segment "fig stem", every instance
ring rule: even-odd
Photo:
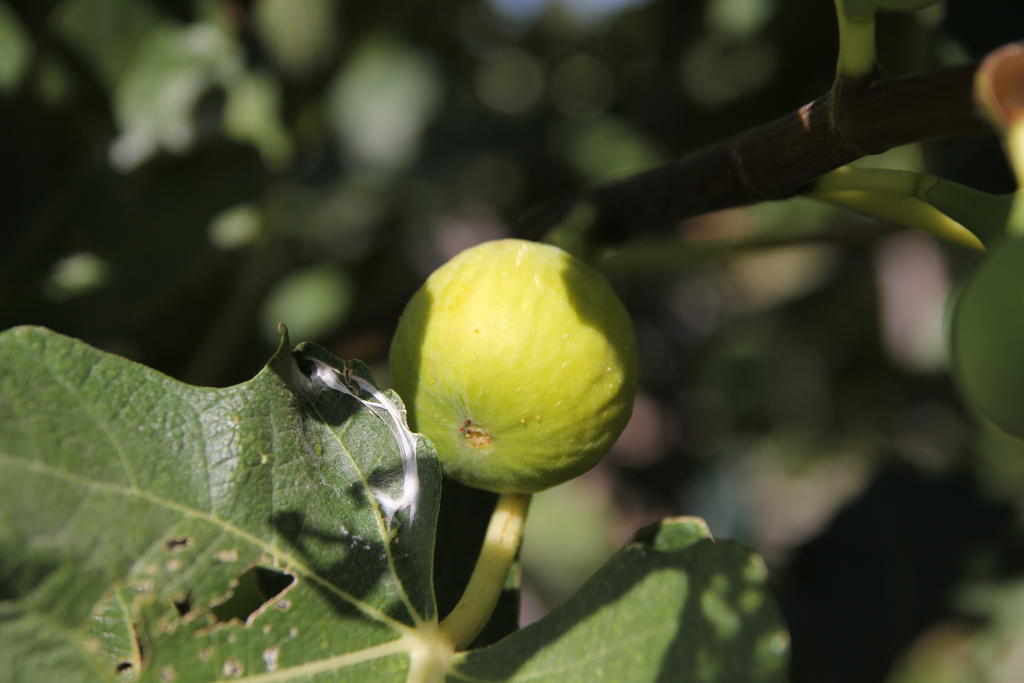
[[[1010,236],[1017,237],[1024,236],[1024,191],[1024,149],[1024,116],[1022,116],[1007,127],[1004,137],[1004,145],[1018,185],[1018,191],[1015,196],[1007,223],[1007,232]]]
[[[847,78],[858,79],[865,78],[871,74],[874,68],[876,55],[875,32],[875,8],[862,8],[861,12],[851,12],[847,6],[848,0],[835,0],[835,6],[839,28],[839,51],[837,69],[837,78]]]
[[[522,493],[506,493],[500,495],[489,522],[479,556],[464,593],[450,613],[440,623],[440,629],[456,650],[467,648],[484,628],[491,616],[503,589],[510,568],[519,548],[531,495]]]
[[[961,223],[934,205],[929,193],[945,181],[931,174],[887,169],[875,169],[846,166],[825,174],[816,180],[807,196],[851,209],[865,214],[913,228],[924,230],[958,245],[981,251],[986,250],[980,239]]]
[[[944,213],[930,203],[913,196],[870,190],[831,190],[809,192],[807,196],[857,211],[864,214],[910,227],[923,230],[952,243],[983,252],[985,247],[979,238],[957,220]]]

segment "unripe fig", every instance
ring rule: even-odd
[[[962,392],[970,405],[1004,431],[1024,439],[1024,238],[1010,238],[997,245],[984,259],[965,285],[956,302],[952,327],[952,350],[954,371]]]
[[[588,470],[609,450],[630,417],[636,385],[637,355],[631,320],[615,292],[596,270],[557,247],[521,240],[507,239],[487,242],[463,251],[431,274],[403,311],[391,348],[390,364],[395,386],[407,404],[411,426],[433,440],[445,474],[465,484],[497,492],[533,492],[556,485]]]

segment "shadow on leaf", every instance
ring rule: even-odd
[[[275,514],[271,519],[272,524],[284,540],[298,553],[317,576],[354,598],[380,608],[381,600],[387,603],[383,610],[390,618],[410,624],[414,622],[400,600],[388,594],[387,588],[382,586],[389,577],[384,547],[380,541],[352,534],[341,525],[338,531],[317,528],[302,511],[286,511]],[[315,581],[314,585],[328,603],[340,613],[350,617],[358,612],[352,604],[342,599],[323,582]],[[338,558],[331,561],[323,561],[324,557]]]
[[[708,680],[764,682],[785,680],[787,638],[779,626],[775,609],[764,584],[763,569],[749,551],[734,543],[703,539],[686,548],[663,551],[638,542],[624,548],[596,573],[569,602],[552,611],[548,616],[490,647],[467,653],[458,668],[462,674],[489,679],[539,678],[574,675],[600,669],[609,679],[673,681]]]

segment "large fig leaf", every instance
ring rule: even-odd
[[[290,351],[286,334],[266,368],[245,384],[219,389],[188,386],[128,361],[43,329],[24,327],[0,333],[0,656],[0,676],[9,681],[208,680],[426,681],[479,680],[779,681],[783,676],[788,649],[758,556],[730,542],[715,543],[698,520],[665,520],[614,556],[571,601],[540,621],[487,647],[453,656],[438,633],[432,571],[440,481],[435,453],[425,438],[415,439],[419,487],[417,504],[391,512],[410,482],[402,454],[401,403],[393,393],[379,394],[363,365],[343,362],[311,344]],[[467,543],[448,534],[446,552],[476,553],[477,536]],[[509,631],[509,614],[502,614],[497,633]],[[380,409],[383,401],[396,412],[397,423]]]
[[[36,328],[17,328],[0,335],[0,598],[0,668],[10,680],[92,681],[136,676],[195,681],[268,673],[284,678],[309,677],[325,670],[374,681],[403,680],[420,651],[417,626],[437,621],[430,580],[440,472],[427,441],[419,440],[420,502],[412,522],[406,508],[389,524],[378,500],[379,488],[393,492],[402,485],[402,462],[388,425],[357,401],[305,375],[284,340],[267,367],[248,383],[218,390],[189,386],[76,341]],[[326,353],[309,346],[304,354],[328,360]]]
[[[667,519],[637,535],[637,539],[618,553],[567,603],[543,619],[486,648],[467,653],[456,658],[454,680],[549,681],[563,683],[574,681],[685,681],[689,683],[767,683],[787,680],[789,634],[781,627],[774,603],[765,588],[767,573],[762,558],[733,542],[713,542],[704,521],[692,518]]]

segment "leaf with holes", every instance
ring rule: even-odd
[[[702,521],[665,519],[618,553],[565,606],[514,634],[514,607],[499,610],[479,649],[454,654],[438,631],[433,576],[436,562],[440,600],[451,603],[480,535],[455,518],[469,510],[485,518],[490,499],[451,509],[443,518],[452,530],[438,535],[440,473],[432,446],[404,428],[402,404],[393,393],[377,390],[363,365],[339,360],[308,343],[290,351],[287,336],[262,372],[246,383],[217,390],[184,385],[152,370],[43,329],[24,327],[0,333],[0,646],[0,671],[8,681],[217,680],[477,681],[482,680],[608,680],[779,681],[784,675],[788,647],[758,556],[730,542],[713,543]],[[447,546],[434,559],[435,537]]]
[[[39,328],[18,328],[0,335],[0,502],[0,668],[13,680],[91,681],[145,674],[191,682],[240,675],[288,672],[288,678],[344,669],[368,680],[400,680],[422,660],[416,626],[437,621],[430,577],[440,476],[431,447],[419,440],[420,501],[414,519],[403,509],[390,524],[378,499],[382,490],[400,494],[403,462],[388,424],[357,400],[306,376],[295,357],[337,365],[337,360],[311,345],[291,354],[286,337],[267,367],[249,382],[220,390],[187,386],[143,367]]]

